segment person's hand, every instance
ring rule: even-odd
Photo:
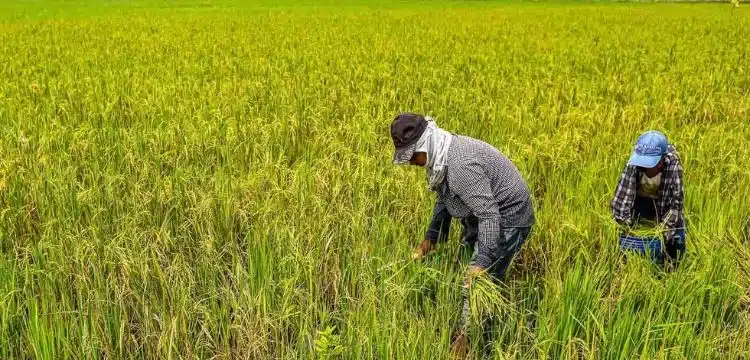
[[[669,244],[673,243],[676,239],[676,231],[672,229],[668,229],[664,231],[663,240],[664,243]]]
[[[429,239],[425,239],[415,248],[411,258],[414,260],[420,260],[430,253],[435,251],[435,247]]]
[[[472,265],[473,266],[470,266],[467,272],[466,279],[466,287],[469,288],[471,287],[472,280],[482,275],[486,272],[486,269],[485,269],[481,267]]]

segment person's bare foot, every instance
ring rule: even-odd
[[[469,342],[468,337],[465,333],[461,332],[455,336],[453,341],[451,345],[451,355],[453,359],[467,359],[469,354],[470,346]]]

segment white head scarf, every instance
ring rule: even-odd
[[[428,116],[424,117],[428,121],[428,125],[424,132],[417,142],[415,152],[422,152],[426,153],[427,160],[425,166],[427,172],[428,184],[431,191],[436,191],[438,187],[445,179],[448,152],[453,138],[452,134],[438,127],[434,119]]]

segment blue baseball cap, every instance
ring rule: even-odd
[[[667,152],[668,142],[666,136],[662,133],[658,131],[648,131],[639,136],[628,163],[630,165],[646,168],[653,168],[659,163],[662,157]]]

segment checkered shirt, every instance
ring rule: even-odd
[[[684,195],[682,177],[683,170],[674,146],[670,145],[667,150],[659,192],[659,200],[656,200],[658,219],[668,230],[667,239],[672,237],[683,215]],[[630,226],[634,224],[633,212],[639,179],[642,175],[640,170],[635,166],[627,165],[622,172],[611,206],[614,219],[620,224]]]
[[[464,218],[472,215],[478,218],[477,256],[475,265],[488,268],[494,263],[496,250],[501,236],[501,228],[506,227],[531,227],[534,222],[534,211],[528,186],[514,164],[498,150],[485,142],[468,137],[455,135],[448,154],[446,179],[437,190],[437,202],[434,210],[432,223],[426,237],[433,241],[449,227],[451,217]]]

